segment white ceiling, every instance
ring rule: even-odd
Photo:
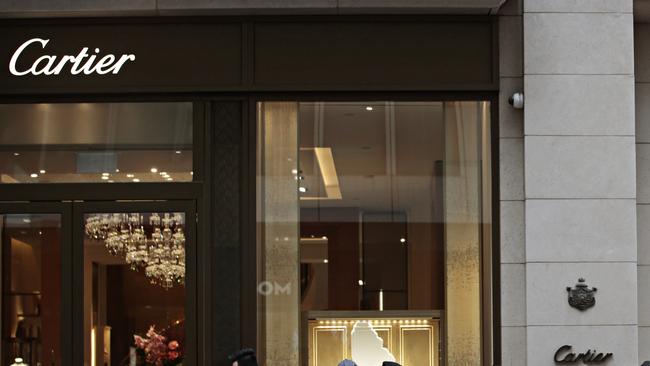
[[[356,207],[363,211],[387,212],[396,211],[420,212],[424,219],[430,218],[433,201],[431,197],[434,186],[434,163],[444,157],[445,138],[442,102],[397,102],[393,104],[385,102],[368,102],[336,103],[300,103],[300,145],[302,149],[316,146],[331,148],[343,198],[338,200],[301,201],[302,207]],[[325,197],[320,180],[318,165],[311,150],[302,150],[300,157],[304,180],[302,184],[310,189],[305,195]],[[373,107],[369,112],[366,107]]]

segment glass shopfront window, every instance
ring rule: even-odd
[[[2,352],[2,365],[11,365],[18,358],[28,365],[45,365],[60,364],[61,356],[60,348],[61,340],[61,265],[62,239],[61,214],[6,214],[0,216],[0,229],[2,252],[2,343],[0,351]]]
[[[379,366],[384,361],[395,361],[404,366],[479,365],[485,362],[485,345],[489,339],[490,309],[483,306],[489,283],[492,228],[490,103],[485,101],[405,102],[266,102],[258,104],[257,210],[258,234],[258,343],[262,365],[334,366],[347,357],[361,366]]]
[[[84,252],[84,365],[91,366],[109,365],[176,364],[185,357],[185,313],[186,293],[185,289],[186,259],[185,212],[148,213],[96,213],[84,215],[85,223]]]
[[[154,182],[192,181],[192,136],[193,130],[192,103],[72,103],[68,104],[0,104],[0,183],[69,183]]]

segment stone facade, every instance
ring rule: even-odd
[[[637,175],[637,218],[638,248],[637,255],[638,261],[637,274],[638,278],[639,326],[639,357],[640,361],[650,360],[650,348],[641,346],[650,344],[650,293],[650,233],[649,229],[650,215],[650,99],[650,25],[646,23],[637,23],[635,27],[635,92]]]
[[[533,0],[525,2],[523,10],[524,35],[524,92],[527,98],[524,113],[524,130],[525,252],[525,313],[528,365],[551,365],[553,352],[563,344],[572,344],[576,353],[592,349],[615,354],[607,365],[637,365],[639,348],[637,337],[638,316],[637,291],[636,189],[634,107],[634,56],[632,1],[560,1]],[[584,313],[569,307],[563,295],[564,287],[572,285],[582,276],[599,289],[597,306]]]
[[[520,109],[514,109],[508,103],[508,98],[515,92],[523,92],[523,33],[522,0],[508,0],[499,11],[500,79],[499,115],[500,177],[500,246],[501,266],[500,270],[501,282],[501,364],[505,366],[513,366],[526,365],[527,353],[525,352],[527,343],[525,281],[526,277],[525,268],[526,251],[525,244],[525,207],[523,158],[524,140],[524,112]]]

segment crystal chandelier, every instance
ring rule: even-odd
[[[157,213],[149,214],[147,228],[151,230],[149,237],[145,231],[144,216],[138,213],[114,213],[112,214],[95,214],[86,218],[85,231],[87,237],[93,239],[102,241],[110,254],[114,256],[122,256],[134,271],[143,268],[145,274],[153,284],[159,285],[166,289],[172,288],[175,284],[184,285],[185,275],[185,235],[183,231],[184,217],[183,213],[164,213],[162,217]]]

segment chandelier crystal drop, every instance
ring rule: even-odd
[[[176,285],[184,285],[185,277],[185,244],[186,240],[183,228],[184,224],[184,213],[154,213],[150,214],[146,226],[144,215],[137,213],[119,213],[107,214],[103,213],[92,215],[86,218],[85,231],[87,238],[102,241],[111,255],[123,257],[132,270],[143,269],[145,274],[153,284],[159,285],[166,289],[172,288]]]

